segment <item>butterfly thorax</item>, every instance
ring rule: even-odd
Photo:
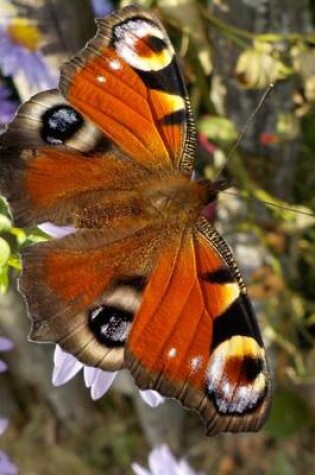
[[[195,221],[200,214],[202,209],[207,202],[207,188],[205,183],[191,181],[184,175],[174,175],[166,178],[143,190],[143,199],[147,216],[156,221],[172,224],[173,223],[187,225]]]
[[[84,204],[73,213],[73,224],[80,228],[93,228],[126,229],[136,225],[141,226],[147,225],[173,227],[184,227],[193,223],[200,214],[203,207],[208,202],[209,190],[208,181],[198,182],[190,181],[186,175],[178,173],[144,181],[132,190],[118,190],[110,194],[101,190],[88,197]]]

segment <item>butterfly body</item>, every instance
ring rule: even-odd
[[[208,436],[223,431],[259,430],[268,415],[271,389],[269,372],[263,343],[246,289],[230,249],[211,223],[201,216],[202,207],[215,198],[221,186],[205,181],[195,182],[190,179],[195,157],[195,129],[186,89],[173,48],[162,24],[153,14],[139,7],[127,7],[98,22],[98,32],[83,50],[62,67],[59,89],[37,94],[21,107],[15,119],[0,138],[1,166],[0,189],[7,199],[16,224],[20,226],[36,225],[47,221],[60,226],[72,226],[73,232],[65,237],[27,247],[22,253],[23,267],[20,288],[26,299],[32,322],[31,339],[57,343],[84,363],[110,371],[127,367],[140,388],[154,388],[164,395],[177,398],[187,407],[197,410],[204,421]]]

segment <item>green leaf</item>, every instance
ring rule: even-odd
[[[9,284],[8,270],[8,266],[2,266],[4,267],[0,267],[0,294],[3,294],[7,292]]]
[[[265,428],[268,433],[274,437],[280,439],[288,437],[302,429],[312,424],[312,419],[309,408],[304,400],[296,393],[286,388],[276,388],[271,414]]]
[[[0,214],[0,232],[5,231],[11,230],[10,229],[12,225],[11,221],[6,215],[2,214]]]
[[[3,267],[7,262],[10,256],[11,252],[11,250],[9,244],[4,239],[0,237],[0,267]]]
[[[198,128],[199,132],[203,133],[211,140],[218,142],[232,142],[237,139],[238,135],[233,123],[230,120],[223,117],[213,116],[207,116],[201,119],[198,123]]]

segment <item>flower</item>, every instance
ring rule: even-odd
[[[62,350],[59,345],[56,345],[54,355],[54,366],[52,378],[52,381],[55,386],[60,386],[71,380],[82,368],[85,386],[90,389],[91,399],[96,400],[102,397],[109,389],[118,373],[119,372],[110,372],[85,365],[77,360],[74,356]],[[145,402],[152,407],[156,407],[164,401],[163,397],[155,391],[146,390],[144,391],[140,391],[140,395]]]
[[[0,336],[0,351],[4,351],[3,352],[11,350],[13,347],[12,341],[8,339]],[[7,366],[5,362],[1,360],[0,361],[0,373],[4,372],[7,370]],[[1,430],[0,433],[1,435]]]
[[[16,465],[12,463],[10,459],[6,453],[0,450],[0,475],[17,475],[18,471]],[[7,351],[12,349],[13,347],[11,340],[0,336],[0,351]],[[4,433],[8,426],[8,419],[4,418],[0,418],[0,437]],[[7,365],[0,359],[0,373],[6,371]]]
[[[12,463],[10,459],[6,453],[2,451],[0,451],[0,475],[16,475],[18,474],[18,470],[17,466],[13,463]]]
[[[0,123],[5,123],[10,122],[15,112],[17,107],[17,103],[14,102],[9,99],[11,94],[9,89],[4,85],[0,85]]]
[[[46,88],[55,87],[56,83],[56,79],[49,69],[40,50],[41,36],[38,27],[26,19],[8,18],[0,28],[0,65],[3,75],[8,76],[14,76],[19,73],[23,72],[27,80],[32,87]]]
[[[143,467],[136,463],[133,463],[132,466],[133,472],[137,475],[160,475],[164,474],[171,475],[204,475],[200,472],[195,472],[184,459],[177,460],[172,453],[168,446],[165,444],[154,448],[150,453],[148,458],[149,470]]]
[[[49,222],[45,222],[37,227],[39,228],[47,234],[55,238],[59,239],[65,236],[74,232],[75,232],[75,228],[71,226],[58,226],[53,224]]]
[[[252,47],[245,50],[239,56],[235,70],[236,78],[241,86],[245,88],[252,88],[259,89],[267,87],[271,83],[285,79],[293,71],[282,62],[281,54],[274,49],[273,45],[266,42],[256,41]]]
[[[108,0],[92,0],[92,8],[94,12],[94,14],[98,17],[104,17],[108,15],[113,9],[112,1]]]

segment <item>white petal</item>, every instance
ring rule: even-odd
[[[59,345],[56,345],[54,356],[54,366],[52,378],[52,382],[54,386],[59,386],[64,384],[70,380],[82,369],[83,365],[82,363],[78,361],[75,357],[65,352],[61,349]]]
[[[167,445],[164,444],[153,449],[149,456],[149,467],[151,471],[154,475],[160,475],[164,474],[171,475],[178,475],[177,468],[178,463]]]
[[[166,399],[157,392],[152,390],[139,390],[141,398],[151,407],[156,407],[163,403]]]
[[[8,419],[2,418],[0,418],[0,435],[2,435],[5,431],[7,428],[9,423]]]
[[[98,368],[87,366],[85,365],[83,369],[83,373],[85,385],[88,389],[89,388],[93,385],[93,383],[97,374]]]
[[[198,473],[193,470],[186,461],[186,460],[183,459],[179,461],[177,469],[177,475],[198,475]],[[202,475],[200,472],[199,475]]]
[[[90,387],[90,393],[92,400],[96,400],[102,397],[108,390],[112,384],[116,376],[117,372],[108,372],[97,368],[93,368],[94,372],[88,369],[84,369],[84,377],[87,387]]]
[[[70,234],[74,233],[77,229],[72,226],[57,226],[49,222],[39,224],[38,228],[39,228],[47,234],[53,237],[57,238],[61,238]]]
[[[133,463],[132,465],[132,469],[136,475],[153,475],[148,470],[136,463]]]

